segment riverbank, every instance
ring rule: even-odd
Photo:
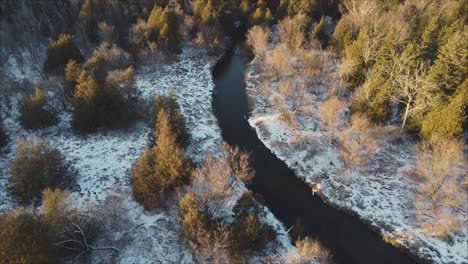
[[[151,129],[145,121],[139,121],[126,130],[118,131],[100,132],[85,136],[75,135],[70,126],[70,113],[61,108],[58,124],[52,127],[31,132],[23,129],[19,124],[18,101],[25,92],[17,89],[16,93],[9,94],[2,115],[11,142],[0,154],[0,212],[6,212],[19,207],[7,190],[9,174],[8,163],[14,157],[16,150],[16,140],[20,138],[44,138],[53,146],[59,149],[67,160],[78,170],[77,188],[70,193],[75,205],[85,208],[99,204],[105,204],[117,212],[120,219],[113,219],[114,231],[111,237],[101,237],[97,239],[104,243],[117,246],[120,250],[120,254],[110,259],[106,252],[90,254],[90,263],[152,263],[156,261],[163,263],[194,263],[192,254],[181,232],[178,220],[177,197],[173,197],[164,210],[149,212],[132,199],[130,181],[130,171],[134,163],[148,144],[148,135]],[[218,153],[222,150],[223,139],[211,106],[211,102],[214,86],[212,76],[212,69],[220,57],[207,55],[207,50],[187,44],[179,55],[168,61],[143,67],[137,69],[135,87],[142,103],[150,106],[156,93],[165,94],[172,91],[183,112],[191,138],[191,144],[188,148],[187,155],[196,162],[200,162],[207,152]],[[270,246],[268,250],[256,256],[257,260],[268,258],[279,260],[290,251],[295,252],[284,227],[268,210],[266,221],[278,231],[278,240]],[[33,70],[27,71],[22,69],[28,65],[19,64],[13,57],[9,66],[9,71],[26,73],[8,77],[11,82],[37,82],[41,74]],[[239,185],[229,203],[232,207],[246,189],[244,185]],[[55,102],[60,92],[48,87],[44,88],[51,102]]]
[[[319,114],[319,107],[328,96],[332,88],[340,87],[334,78],[338,65],[326,51],[319,54],[324,62],[322,71],[307,88],[303,100],[310,103],[307,110],[296,115],[294,124],[284,122],[279,109],[272,107],[273,98],[282,96],[274,87],[268,94],[261,90],[266,86],[277,86],[277,79],[266,76],[257,60],[249,64],[246,76],[247,88],[251,110],[249,123],[256,131],[260,139],[277,157],[285,162],[295,171],[296,175],[307,183],[320,187],[317,194],[331,205],[358,217],[381,235],[384,240],[410,253],[417,259],[437,263],[467,263],[467,231],[463,228],[460,233],[452,234],[448,240],[444,240],[427,236],[417,225],[412,202],[418,185],[410,176],[415,164],[414,153],[414,142],[408,138],[398,139],[391,134],[395,127],[387,127],[382,130],[383,138],[379,140],[380,151],[365,170],[346,170],[339,157],[338,150],[331,142],[331,133],[323,127]],[[460,214],[461,221],[467,221]]]

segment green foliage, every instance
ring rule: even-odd
[[[134,72],[131,67],[125,71],[118,74],[112,78],[107,78],[115,72],[108,73],[104,70],[106,61],[100,56],[94,56],[87,61],[77,79],[74,89],[72,117],[72,126],[77,133],[88,133],[96,131],[98,128],[113,129],[124,128],[133,122],[138,116],[134,108],[134,104],[135,98],[133,89],[129,87],[125,89],[121,86],[127,86],[132,86]],[[68,77],[73,80],[78,74],[78,70],[74,70],[76,71]]]
[[[53,70],[59,70],[63,72],[65,66],[69,60],[74,60],[80,63],[84,60],[83,56],[78,48],[74,43],[70,35],[66,34],[61,34],[57,40],[51,40],[47,52],[47,56],[46,61],[44,67],[45,71],[49,72]]]
[[[468,76],[467,66],[468,64],[468,47],[466,44],[466,38],[467,40],[466,32],[462,32],[457,30],[452,34],[450,35],[446,44],[441,47],[434,65],[429,72],[430,80],[440,88],[444,92],[449,95],[453,93],[457,87],[461,85]]]
[[[152,148],[146,149],[142,156],[137,161],[132,171],[133,197],[148,210],[160,207],[169,193],[177,187],[185,183],[189,180],[191,168],[190,162],[186,159],[182,148],[177,145],[175,133],[172,131],[168,115],[164,110],[160,110],[158,114],[157,123],[158,127],[155,144]]]
[[[322,17],[317,25],[314,27],[313,32],[314,37],[316,37],[319,41],[321,45],[322,48],[325,48],[328,44],[329,40],[328,36],[325,31],[325,19],[322,15]]]
[[[17,144],[18,146],[15,158],[11,160],[10,165],[11,176],[10,181],[12,193],[23,203],[27,204],[33,201],[39,201],[42,195],[42,191],[47,188],[56,188],[65,189],[72,185],[75,179],[75,173],[70,166],[65,160],[60,151],[52,147],[46,141],[40,141],[34,144],[26,140],[20,140]]]
[[[0,258],[3,263],[10,263],[27,264],[31,263],[44,264],[59,263],[59,259],[57,250],[52,244],[51,238],[49,234],[49,229],[47,225],[39,219],[35,217],[30,213],[23,210],[16,210],[8,213],[0,214],[0,235],[2,238],[0,241]]]
[[[429,22],[424,31],[421,37],[421,41],[419,45],[419,47],[420,51],[419,51],[421,59],[426,60],[432,62],[437,54],[438,46],[438,31],[439,33],[438,26],[438,22],[436,18],[432,18]]]
[[[339,20],[336,26],[330,42],[330,45],[333,51],[338,55],[343,55],[343,51],[345,47],[349,46],[353,40],[353,33],[352,28],[348,26],[345,20]]]
[[[47,97],[42,95],[42,92],[40,88],[36,88],[35,94],[31,96],[26,96],[21,99],[19,111],[20,113],[20,122],[22,126],[26,129],[37,129],[49,127],[57,121],[55,114],[49,109],[47,109]]]
[[[153,143],[157,141],[157,136],[159,133],[159,129],[160,125],[157,121],[157,118],[160,111],[163,110],[167,113],[171,129],[175,135],[176,139],[176,143],[180,146],[185,149],[189,145],[190,141],[190,135],[188,131],[185,123],[185,119],[180,109],[180,107],[174,97],[172,92],[169,92],[167,96],[162,97],[159,93],[155,98],[154,103],[152,111],[153,119],[152,123],[154,128],[153,133],[151,138]]]
[[[181,37],[179,31],[179,24],[178,20],[177,15],[173,9],[167,6],[164,8],[157,6],[155,6],[149,16],[146,24],[149,32],[149,41],[154,41],[158,43],[165,49],[175,52],[180,50],[180,43]]]
[[[420,134],[423,138],[429,139],[434,134],[456,138],[462,138],[464,130],[464,125],[466,125],[468,105],[468,80],[464,80],[466,81],[458,88],[457,92],[447,104],[443,104],[435,108],[426,115],[422,123]]]
[[[272,227],[262,222],[265,215],[265,212],[258,200],[252,192],[245,192],[237,202],[233,210],[234,214],[234,221],[232,227],[229,245],[229,253],[232,259],[236,262],[241,262],[255,251],[260,251],[264,249],[268,243],[276,238],[276,232]]]
[[[342,73],[344,78],[349,84],[351,88],[355,88],[364,83],[368,66],[363,58],[363,51],[365,43],[368,37],[366,30],[362,30],[359,34],[357,40],[353,42],[348,46],[344,47],[344,58],[350,62],[348,67],[345,72]]]
[[[289,0],[288,3],[288,15],[293,15],[301,13],[311,14],[311,13],[313,9],[316,5],[316,1],[310,0]]]
[[[362,113],[370,120],[375,123],[384,123],[388,118],[390,114],[390,100],[389,95],[390,85],[388,81],[383,83],[378,83],[370,81],[366,81],[366,84],[357,88],[354,95],[351,107],[351,111],[354,113]]]

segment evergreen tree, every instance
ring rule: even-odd
[[[160,110],[157,117],[158,129],[155,145],[151,148],[147,149],[141,157],[137,161],[132,171],[132,176],[133,194],[136,200],[140,203],[147,209],[152,209],[157,208],[162,205],[166,196],[175,188],[187,182],[190,176],[191,164],[185,157],[183,151],[176,142],[176,137],[171,129],[170,122],[168,116],[164,110]]]
[[[437,18],[432,18],[428,23],[421,37],[421,41],[419,45],[420,52],[420,58],[431,62],[434,60],[437,54],[438,46],[437,40],[438,38],[438,22]]]
[[[314,37],[315,37],[318,39],[320,43],[322,48],[325,48],[328,44],[328,37],[325,31],[325,18],[322,16],[318,24],[314,27],[313,32]]]
[[[468,80],[465,80],[463,84],[458,88],[456,93],[450,101],[446,104],[442,104],[434,109],[426,115],[423,121],[420,133],[423,138],[429,139],[434,134],[440,134],[438,135],[458,138],[462,138],[464,130],[464,126],[466,125],[468,106]]]
[[[77,46],[74,43],[70,35],[66,34],[61,34],[57,40],[51,40],[47,52],[47,56],[44,68],[47,72],[54,70],[60,70],[63,74],[63,69],[69,60],[74,60],[79,63],[83,62],[84,58]]]
[[[154,117],[153,121],[153,125],[154,129],[152,138],[153,142],[156,142],[157,136],[159,133],[159,123],[157,122],[157,118],[160,111],[163,110],[166,112],[169,118],[171,129],[174,133],[176,137],[176,142],[180,147],[185,148],[189,145],[190,141],[190,135],[188,131],[185,123],[185,119],[176,100],[175,99],[172,92],[169,92],[167,97],[162,97],[159,93],[155,98],[152,113]]]
[[[330,44],[332,48],[335,53],[341,56],[343,53],[344,48],[350,45],[353,40],[353,33],[351,27],[348,26],[345,20],[339,20],[339,21],[336,26],[333,34],[331,40]]]
[[[468,64],[468,47],[466,44],[466,33],[457,30],[450,36],[447,43],[441,47],[440,51],[434,64],[429,73],[429,79],[445,93],[445,94],[450,95],[457,89],[468,76],[467,66]]]
[[[155,5],[147,21],[147,28],[149,31],[149,40],[158,42],[161,45],[166,49],[175,52],[179,50],[180,43],[181,37],[179,31],[179,25],[177,15],[173,9],[167,6],[164,8]]]
[[[37,129],[44,128],[48,127],[53,124],[57,121],[55,114],[49,109],[47,109],[47,97],[43,95],[40,88],[36,88],[34,95],[30,96],[26,96],[22,98],[20,105],[20,122],[22,126],[26,129]]]

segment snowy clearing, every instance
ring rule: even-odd
[[[166,210],[158,212],[147,212],[132,199],[129,184],[129,175],[133,164],[148,144],[148,133],[152,130],[143,122],[139,122],[125,131],[113,131],[105,133],[97,133],[86,136],[78,136],[73,133],[70,126],[70,114],[65,112],[60,115],[58,124],[49,128],[31,132],[23,130],[18,121],[18,95],[11,99],[11,109],[3,109],[4,124],[11,142],[0,155],[0,213],[19,207],[8,193],[8,163],[15,156],[15,141],[23,136],[30,139],[38,137],[45,138],[53,146],[59,149],[78,171],[78,181],[79,190],[71,193],[73,199],[79,204],[101,203],[112,194],[118,193],[123,200],[119,209],[125,213],[126,225],[117,229],[111,244],[122,245],[120,254],[111,261],[106,254],[93,254],[92,259],[95,263],[176,263],[193,263],[192,255],[180,232],[180,227],[177,222],[178,214],[175,200]],[[152,102],[155,93],[164,94],[171,90],[181,107],[191,136],[191,144],[188,149],[188,155],[195,161],[200,162],[208,151],[215,153],[221,150],[222,140],[217,121],[212,112],[211,99],[214,86],[212,81],[211,70],[217,58],[205,56],[206,50],[188,46],[177,58],[167,63],[139,69],[136,76],[136,87],[145,101]],[[269,258],[279,259],[288,252],[296,253],[283,226],[269,211],[266,220],[278,230],[278,243],[267,254]],[[15,81],[26,79],[35,80],[39,74],[33,71],[21,71],[16,59],[8,59],[12,71],[6,74]],[[246,189],[243,185],[232,198],[230,210],[237,199]]]

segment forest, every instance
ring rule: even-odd
[[[409,263],[467,263],[468,163],[468,0],[162,0],[21,0],[0,2],[0,174],[0,263],[363,263],[390,263],[400,257]],[[270,181],[257,176],[270,164],[263,164],[257,149],[246,144],[232,144],[231,137],[237,140],[245,135],[225,130],[222,110],[215,107],[222,88],[236,82],[228,77],[225,85],[216,75],[216,69],[226,56],[246,60],[240,82],[248,105],[241,118],[278,163],[286,165],[314,197],[316,192],[324,204],[358,219],[391,251],[389,259],[368,257],[352,258],[346,252],[362,255],[356,246],[314,230],[307,211],[294,216],[279,212],[293,206],[270,198],[287,194],[269,192],[259,185],[275,185],[275,174]]]

